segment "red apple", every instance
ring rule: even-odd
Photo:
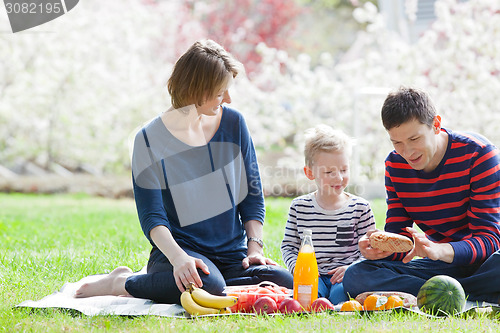
[[[268,296],[264,296],[259,298],[258,298],[253,305],[253,309],[255,313],[260,314],[265,314],[263,313],[270,314],[276,312],[277,312],[278,308],[276,303],[274,299]]]
[[[280,312],[284,314],[289,314],[301,312],[303,311],[303,309],[301,305],[297,300],[290,298],[285,298],[281,303],[279,309]]]
[[[321,297],[322,298],[318,298],[311,304],[310,311],[313,312],[322,312],[328,310],[334,310],[334,306],[327,298]]]

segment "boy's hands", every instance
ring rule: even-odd
[[[332,276],[330,280],[332,284],[339,283],[343,281],[343,277],[345,272],[346,271],[348,266],[340,266],[326,273],[329,275],[333,275]]]
[[[371,260],[377,260],[385,258],[392,254],[393,252],[384,251],[377,249],[372,248],[370,244],[369,238],[371,234],[379,230],[375,229],[373,230],[369,230],[365,235],[361,237],[358,243],[358,246],[361,253],[366,259]]]

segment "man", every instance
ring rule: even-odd
[[[345,291],[353,297],[365,291],[401,291],[416,295],[425,281],[436,275],[450,275],[462,284],[469,300],[499,303],[500,285],[496,282],[500,276],[500,162],[498,149],[480,134],[455,132],[441,127],[441,121],[427,93],[411,88],[401,88],[387,96],[381,111],[383,124],[395,149],[386,159],[385,182],[388,208],[385,227],[385,231],[396,233],[413,238],[414,248],[406,253],[390,253],[371,248],[368,239],[370,232],[359,242],[359,248],[366,260],[351,266],[346,272],[344,278]],[[414,223],[421,229],[423,234],[412,228]]]

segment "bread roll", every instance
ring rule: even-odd
[[[406,252],[410,251],[413,247],[413,243],[411,239],[407,237],[398,234],[382,231],[378,231],[371,234],[369,238],[371,247],[377,249],[384,251],[393,252]]]

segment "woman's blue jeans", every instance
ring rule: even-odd
[[[266,265],[251,265],[248,269],[243,269],[241,260],[236,260],[232,262],[225,262],[215,259],[209,259],[205,256],[195,252],[185,249],[186,253],[191,256],[202,259],[208,267],[210,274],[208,275],[198,269],[199,274],[203,282],[203,288],[212,294],[221,295],[226,285],[238,285],[257,284],[263,281],[270,281],[282,286],[293,289],[293,277],[287,270],[280,266]],[[147,274],[133,275],[128,278],[125,285],[126,290],[134,297],[150,299],[158,303],[175,304],[179,304],[181,293],[177,287],[173,274],[173,267],[168,260],[158,249],[152,251],[147,269]]]
[[[499,304],[500,292],[500,251],[497,251],[482,264],[470,265],[459,265],[449,264],[442,261],[434,261],[428,258],[414,259],[406,264],[400,261],[378,260],[365,260],[351,266],[346,270],[343,281],[345,291],[353,297],[363,292],[372,291],[401,291],[416,295],[423,284],[430,278],[437,275],[448,275],[458,280],[463,287],[469,301],[484,301],[495,304]]]

